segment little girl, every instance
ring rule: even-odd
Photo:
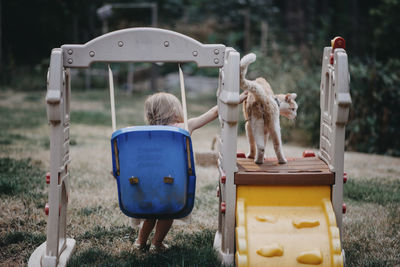
[[[184,128],[184,123],[182,106],[179,100],[174,95],[167,93],[157,93],[148,97],[145,102],[145,119],[149,125],[169,125]],[[163,252],[169,247],[162,243],[165,237],[172,225],[174,219],[145,219],[139,232],[139,234],[134,244],[135,247],[141,249],[145,249],[147,240],[154,227],[156,228],[154,236],[151,245],[150,250],[157,252]],[[198,117],[192,118],[188,120],[188,130],[190,135],[195,130],[216,119],[218,115],[218,110],[217,106],[215,106]],[[240,104],[247,98],[247,91],[240,95]]]

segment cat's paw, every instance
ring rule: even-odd
[[[264,148],[258,148],[257,151],[257,155],[254,161],[257,164],[262,164],[264,161]]]
[[[262,157],[260,158],[258,158],[253,161],[257,164],[263,164],[264,160],[264,158]]]
[[[278,163],[281,164],[286,164],[287,162],[288,161],[284,158],[282,158],[278,160]]]

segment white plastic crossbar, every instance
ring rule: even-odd
[[[70,44],[62,46],[64,67],[87,67],[94,62],[195,62],[198,67],[222,67],[224,63],[225,46],[220,44],[203,44],[189,37],[176,32],[162,29],[152,28],[131,28],[108,33],[94,39],[83,45]]]

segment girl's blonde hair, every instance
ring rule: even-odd
[[[178,98],[171,94],[162,92],[151,95],[147,98],[144,105],[144,109],[145,119],[149,125],[170,125],[176,123],[183,123],[183,113],[182,106]]]

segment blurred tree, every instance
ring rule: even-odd
[[[372,33],[372,38],[368,41],[370,41],[374,52],[378,60],[386,60],[389,58],[400,58],[400,50],[398,49],[399,45],[400,37],[400,0],[384,0],[379,2],[379,6],[373,7],[369,10],[369,14],[371,17],[371,25],[374,26],[370,29]]]

